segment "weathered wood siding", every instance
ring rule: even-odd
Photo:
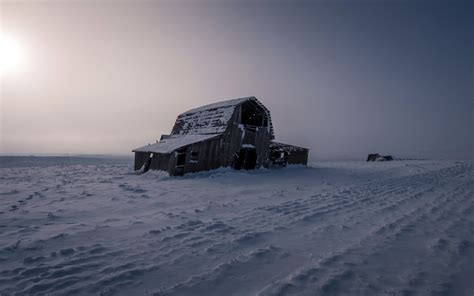
[[[288,156],[288,164],[300,164],[307,165],[308,159],[308,154],[309,150],[305,149],[301,149],[303,150],[293,151],[291,151]]]
[[[184,174],[192,172],[205,171],[219,168],[226,165],[221,162],[221,155],[222,137],[217,137],[217,138],[195,143],[182,148],[179,150],[184,150],[186,153],[185,161],[183,170]],[[174,175],[179,174],[179,171],[176,169],[177,159],[176,153],[172,153],[169,161],[170,167],[169,169],[170,175]],[[193,161],[192,153],[197,153],[197,159]]]
[[[231,166],[234,158],[234,154],[239,152],[243,144],[252,145],[256,148],[257,156],[257,167],[263,166],[267,168],[268,164],[269,147],[272,136],[268,127],[246,127],[240,123],[241,113],[241,105],[234,112],[230,123],[225,133],[224,133],[222,149],[224,158],[222,162],[227,166]]]
[[[150,169],[156,170],[169,171],[169,164],[170,154],[168,154],[154,153],[150,166]]]
[[[168,154],[153,153],[153,157],[151,162],[150,165],[150,169],[157,170],[169,171],[169,163],[170,155]],[[149,158],[151,153],[149,152],[135,152],[135,156],[134,169],[136,170],[140,170],[145,163],[147,162]]]
[[[143,152],[135,152],[134,170],[140,170],[144,164],[145,164],[149,157],[149,154],[151,153]]]

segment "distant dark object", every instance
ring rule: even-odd
[[[390,161],[394,160],[392,156],[390,155],[380,156],[382,155],[376,154],[369,154],[367,158],[367,161]]]
[[[135,170],[140,170],[144,172],[150,169],[167,171],[171,175],[182,175],[189,172],[195,172],[215,169],[221,167],[231,167],[237,170],[244,169],[248,170],[260,167],[283,167],[289,164],[307,164],[309,150],[301,147],[274,142],[274,135],[270,112],[256,97],[246,97],[212,104],[193,109],[179,115],[172,130],[170,135],[162,135],[159,142],[135,149]]]
[[[377,161],[375,160],[381,156],[378,154],[369,154],[367,158],[367,161]]]

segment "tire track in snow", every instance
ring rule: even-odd
[[[328,214],[343,211],[346,207],[350,213],[351,208],[358,208],[355,206],[358,202],[353,202],[347,207],[340,201],[332,202],[330,206],[326,205],[317,208],[317,210],[324,214]],[[400,205],[407,204],[408,201],[418,198],[424,194],[429,192],[433,192],[433,188],[428,188],[407,196],[403,196],[395,201]],[[400,178],[402,179],[388,181],[391,185],[386,187],[393,192],[406,192],[400,189],[407,186],[407,178]],[[416,188],[417,187],[432,179],[433,175],[424,173],[416,178],[410,177],[411,182],[409,186]],[[253,220],[256,225],[264,226],[267,219],[261,219],[264,218],[268,218],[261,214],[261,207],[258,214],[251,212],[248,216],[244,216],[243,219]],[[434,176],[437,178],[451,178],[459,174],[457,170],[446,169],[439,175]],[[226,250],[233,249],[230,245],[235,244],[236,240],[226,243],[221,242],[213,246],[216,249]],[[254,233],[257,237],[261,234],[263,235],[274,232],[275,226],[275,222],[270,223],[274,228],[270,228],[267,233],[265,230],[250,233],[250,238],[251,238]],[[395,225],[405,219],[407,217],[403,217],[393,223],[387,223],[389,229],[392,229],[396,227]],[[368,203],[371,200],[362,199],[358,199],[356,195],[356,200]],[[370,188],[371,185],[362,185],[355,188]],[[365,194],[366,190],[360,190],[360,195]],[[298,205],[297,209],[303,209],[306,207]],[[418,208],[411,213],[413,215],[421,208]],[[235,221],[227,223],[230,224],[240,224]],[[379,191],[378,194],[383,196],[383,191]],[[253,247],[259,244],[249,244]],[[311,203],[307,199],[307,202],[306,206]],[[372,201],[372,203],[381,203],[377,201]],[[383,226],[381,232],[387,227]],[[380,231],[375,235],[381,235]],[[356,191],[353,188],[350,192]],[[284,207],[285,207],[287,203],[283,203]],[[295,224],[292,220],[290,224]],[[302,222],[299,219],[297,223]],[[247,234],[242,237],[248,236],[249,234]],[[350,195],[354,198],[354,194]],[[262,221],[258,221],[259,218]]]
[[[375,230],[360,241],[343,250],[321,260],[313,266],[295,273],[287,280],[279,284],[273,284],[262,291],[261,295],[287,295],[298,294],[305,295],[313,293],[320,295],[333,295],[349,293],[353,295],[382,294],[387,293],[396,295],[410,292],[415,294],[423,292],[421,288],[414,292],[406,288],[402,288],[391,292],[387,290],[380,290],[380,286],[389,286],[387,282],[382,285],[369,279],[360,273],[358,266],[364,265],[368,258],[376,257],[378,261],[385,261],[380,257],[385,255],[382,250],[389,248],[391,243],[407,235],[413,235],[413,231],[420,228],[415,226],[432,222],[430,218],[433,214],[438,214],[436,218],[447,223],[443,224],[444,230],[437,229],[442,233],[449,233],[449,229],[460,227],[458,221],[452,218],[454,213],[468,202],[472,202],[472,186],[467,186],[462,189],[446,194],[442,193],[435,198],[435,202],[426,207],[420,206],[408,213]],[[418,274],[430,274],[431,270],[418,271]],[[432,287],[439,278],[430,282]],[[461,244],[465,247],[468,243],[462,240]],[[416,279],[409,279],[408,282],[416,282]],[[441,278],[447,275],[442,273]],[[435,257],[433,254],[427,257]]]

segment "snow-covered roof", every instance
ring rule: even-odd
[[[217,109],[224,108],[234,107],[248,100],[253,99],[257,99],[254,97],[245,97],[241,98],[233,99],[221,101],[214,103],[195,108],[182,113],[178,116],[186,115],[191,113],[195,113],[204,111]]]
[[[308,150],[307,148],[296,146],[274,141],[271,141],[270,144],[270,148],[273,149],[282,149],[282,150],[291,152],[292,151],[297,151]]]
[[[193,135],[177,135],[164,138],[159,142],[134,149],[133,152],[142,152],[165,153],[170,153],[177,149],[188,145],[206,140],[219,136],[214,134],[210,135],[191,134]]]
[[[182,134],[219,134],[224,133],[233,114],[236,107],[245,102],[250,100],[254,102],[263,109],[264,109],[267,115],[271,133],[273,138],[273,127],[271,121],[270,113],[264,105],[254,97],[243,97],[245,98],[240,98],[217,102],[189,110],[179,115],[176,120],[172,133],[173,135]]]
[[[236,99],[228,100],[206,105],[186,111],[178,116],[170,136],[163,137],[159,142],[134,149],[133,152],[171,153],[173,151],[182,147],[216,137],[224,133],[232,117],[237,106],[250,100],[264,110],[267,116],[270,132],[273,139],[273,128],[269,111],[259,100],[254,97],[246,97]]]

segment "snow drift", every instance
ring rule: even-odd
[[[467,162],[433,161],[402,161],[383,163],[345,162],[324,162],[308,168],[295,167],[279,170],[260,170],[249,172],[222,170],[174,178],[155,172],[139,175],[134,174],[128,161],[83,160],[65,161],[55,158],[9,160],[1,157],[0,174],[0,295],[7,295],[347,295],[472,295],[474,291],[472,276],[474,272],[474,164]]]

